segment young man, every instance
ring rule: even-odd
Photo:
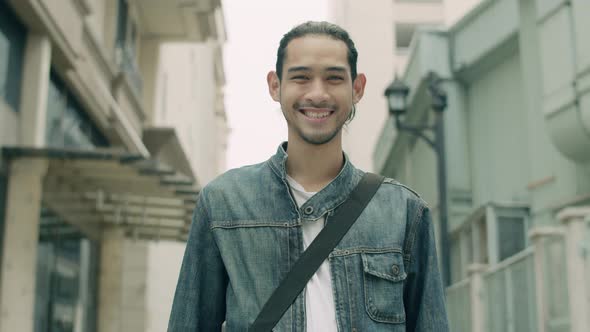
[[[226,320],[226,331],[246,331],[277,286],[326,223],[339,221],[330,218],[365,174],[352,165],[342,150],[342,128],[354,115],[354,106],[363,96],[366,77],[356,71],[357,51],[347,32],[335,25],[325,22],[307,22],[294,28],[283,37],[278,50],[276,70],[267,75],[270,96],[280,104],[288,126],[288,141],[279,146],[276,154],[264,163],[229,171],[203,188],[197,204],[177,287],[168,331],[219,331]],[[273,331],[448,331],[442,284],[437,266],[433,228],[427,206],[414,192],[393,180],[386,179],[355,223],[308,283],[305,289],[282,317]]]

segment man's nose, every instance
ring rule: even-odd
[[[319,79],[316,79],[312,81],[309,89],[305,96],[306,100],[316,103],[321,103],[325,102],[329,99],[329,95],[324,81]]]

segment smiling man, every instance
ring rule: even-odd
[[[355,106],[363,96],[367,78],[356,69],[358,53],[347,32],[333,24],[325,22],[307,22],[292,29],[281,39],[277,55],[276,70],[267,74],[270,96],[279,103],[288,125],[288,141],[281,144],[274,155],[266,162],[229,171],[203,188],[196,207],[170,318],[169,331],[219,331],[226,321],[226,331],[247,331],[273,292],[326,224],[339,222],[333,216],[363,177],[364,172],[354,167],[342,150],[342,127],[354,118]],[[438,269],[430,212],[424,201],[410,189],[391,179],[385,179],[358,219],[309,280],[303,290],[275,326],[273,331],[448,331],[442,283]]]

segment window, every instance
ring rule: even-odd
[[[23,25],[17,21],[16,16],[4,1],[0,1],[0,98],[15,111],[18,111],[20,98],[21,80],[23,64],[23,59],[27,32]]]
[[[51,71],[48,95],[46,129],[46,145],[50,147],[82,148],[105,147],[109,145],[107,140],[91,120],[71,93],[55,73]]]
[[[450,263],[451,283],[458,282],[464,278],[463,271],[467,267],[463,267],[461,263],[462,259],[461,254],[461,236],[458,234],[454,234],[456,235],[451,236],[450,243],[450,254],[451,258]]]
[[[129,9],[128,5],[127,0],[119,0],[118,3],[117,29],[116,46],[119,47],[124,47],[127,41],[127,30],[129,13]]]
[[[128,78],[133,88],[137,94],[141,94],[142,88],[142,81],[137,62],[137,58],[138,30],[136,21],[133,16],[129,6],[128,0],[119,0],[118,3],[117,30],[115,50],[116,54],[117,63]]]
[[[498,244],[498,259],[501,261],[525,249],[526,243],[526,222],[524,216],[502,216],[498,215],[497,218]]]
[[[43,332],[48,331],[73,332],[78,330],[91,332],[96,331],[96,319],[98,292],[99,247],[97,243],[87,238],[73,226],[65,222],[50,210],[43,206],[40,218],[36,282],[35,322],[35,331]]]

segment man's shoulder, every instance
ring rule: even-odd
[[[383,184],[386,190],[389,190],[405,199],[411,200],[416,202],[426,207],[429,206],[420,195],[420,194],[409,186],[402,183],[392,178],[384,177]]]
[[[211,181],[203,188],[202,192],[219,192],[230,191],[237,187],[241,187],[251,185],[255,185],[272,172],[266,161],[261,163],[244,166],[237,168],[231,169],[221,174]]]

